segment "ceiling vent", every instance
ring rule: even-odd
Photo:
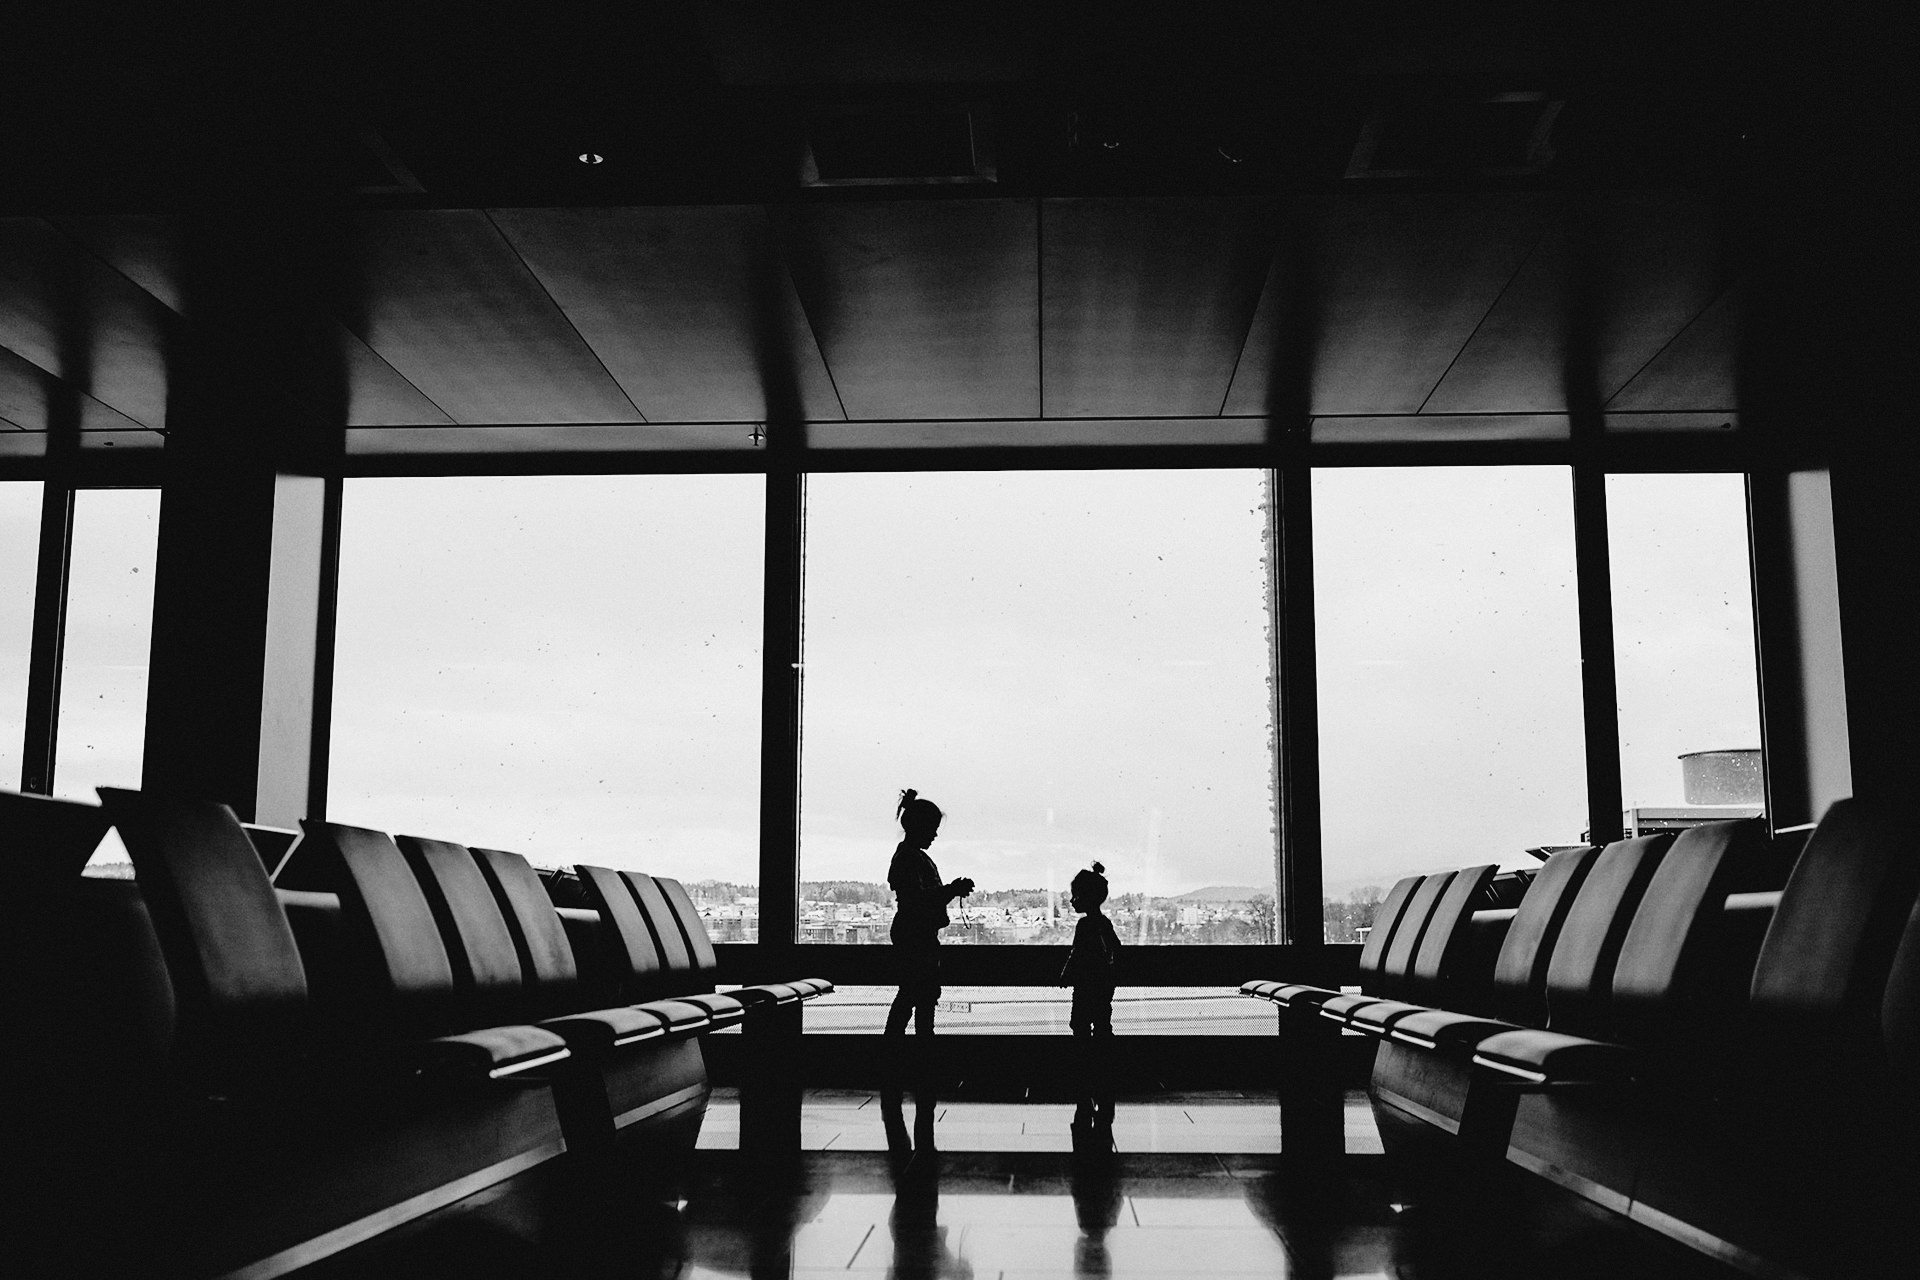
[[[1521,176],[1543,173],[1553,159],[1552,128],[1564,102],[1537,90],[1460,96],[1429,94],[1400,96],[1380,101],[1360,134],[1345,174],[1347,178],[1376,179],[1446,176]]]
[[[801,169],[802,184],[815,187],[919,185],[991,183],[997,180],[989,107],[983,104],[912,105],[873,104],[816,110],[810,117]]]

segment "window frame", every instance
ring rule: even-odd
[[[723,965],[746,967],[746,951],[770,961],[798,950],[799,659],[804,490],[807,474],[843,471],[1260,468],[1274,472],[1273,532],[1282,580],[1276,587],[1273,657],[1280,747],[1276,753],[1282,942],[1276,944],[1155,948],[1147,985],[1239,982],[1253,965],[1303,976],[1338,975],[1352,947],[1321,943],[1317,704],[1314,697],[1311,468],[1556,464],[1570,467],[1574,492],[1589,806],[1594,840],[1609,839],[1620,822],[1617,702],[1615,695],[1604,479],[1611,473],[1731,472],[1747,477],[1750,567],[1757,602],[1762,558],[1752,546],[1753,483],[1769,461],[1747,434],[1631,437],[1577,432],[1565,441],[1319,443],[1274,424],[1265,444],[809,449],[801,429],[770,429],[753,451],[345,456],[326,470],[333,501],[330,540],[337,553],[339,481],[358,476],[751,472],[767,477],[760,821],[761,942],[723,945]],[[161,486],[164,451],[7,461],[4,475],[45,481],[28,703],[28,759],[52,751],[74,488]],[[952,948],[947,972],[954,983],[1045,986],[1058,978],[1053,949],[1007,945]],[[888,981],[888,947],[811,945],[804,954],[846,982]],[[324,816],[327,743],[323,732],[313,742],[313,814]],[[336,599],[329,575],[320,609],[330,621]],[[327,653],[317,692],[324,704],[332,675]],[[784,939],[765,926],[778,918],[789,921]]]

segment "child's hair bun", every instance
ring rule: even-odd
[[[1099,861],[1094,861],[1091,865],[1092,871],[1096,874],[1104,874],[1104,867]]]

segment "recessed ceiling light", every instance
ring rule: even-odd
[[[579,154],[577,158],[580,163],[587,165],[598,165],[604,162],[604,158],[600,153],[587,152]]]

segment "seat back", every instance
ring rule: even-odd
[[[350,1012],[356,1025],[364,1019],[368,1030],[437,1033],[457,1023],[453,966],[428,899],[393,840],[384,832],[303,818],[300,850],[306,874],[340,898],[343,953],[342,975],[349,989],[330,994],[330,1003]]]
[[[394,842],[415,875],[434,915],[453,968],[455,985],[475,1015],[497,1020],[520,1015],[525,1004],[521,961],[509,925],[474,857],[463,845],[401,834]]]
[[[676,879],[656,875],[653,879],[665,898],[684,937],[696,971],[702,975],[703,981],[711,982],[718,969],[717,953],[697,909],[684,885]]]
[[[617,872],[607,868],[579,864],[575,867],[581,886],[600,919],[601,952],[615,986],[632,1000],[657,997],[663,962],[650,928],[627,881]]]
[[[575,954],[564,925],[536,872],[523,856],[506,851],[477,848],[470,850],[507,923],[521,965],[523,981],[536,1011],[551,1010],[556,1013],[568,1008],[576,997],[580,976]]]
[[[1878,1021],[1888,973],[1915,895],[1917,868],[1912,839],[1888,813],[1855,800],[1841,800],[1828,809],[1800,854],[1767,930],[1754,969],[1750,991],[1751,1008],[1759,1018],[1843,1031],[1850,1039]]]
[[[1563,849],[1550,857],[1536,872],[1518,905],[1494,964],[1487,1012],[1528,1026],[1544,1023],[1546,1017],[1545,988],[1547,970],[1555,942],[1577,894],[1600,851],[1596,846]]]
[[[652,876],[640,872],[624,871],[620,874],[639,906],[659,954],[666,989],[675,994],[686,993],[700,989],[701,984],[688,943],[662,891]]]
[[[133,861],[140,888],[172,984],[181,1034],[192,1049],[214,1053],[263,1050],[295,1034],[308,1007],[307,976],[287,917],[259,859],[234,813],[226,805],[103,787],[102,801]]]
[[[1582,1035],[1594,1028],[1609,991],[1614,965],[1632,918],[1659,863],[1674,839],[1670,833],[1664,833],[1613,842],[1602,849],[1580,888],[1555,941],[1547,971],[1546,996],[1549,1028]]]
[[[1380,972],[1397,927],[1404,915],[1407,902],[1426,877],[1412,874],[1397,881],[1376,908],[1373,923],[1358,959],[1358,969],[1361,985],[1368,985]]]
[[[1487,891],[1498,869],[1494,863],[1467,867],[1455,872],[1435,904],[1413,961],[1405,992],[1408,999],[1435,1002],[1443,1000],[1450,986],[1464,977],[1461,971],[1471,946],[1471,931],[1467,925],[1476,907],[1490,905]]]
[[[111,825],[108,813],[100,805],[0,790],[0,883],[42,883],[69,879],[79,875]]]
[[[1407,993],[1414,961],[1426,936],[1428,926],[1444,894],[1455,878],[1456,872],[1443,872],[1425,877],[1408,899],[1379,970],[1370,983],[1363,977],[1363,987],[1369,994],[1399,998]]]
[[[1910,1120],[1920,1118],[1920,903],[1910,915],[1891,966],[1881,1005],[1881,1030],[1895,1098]]]
[[[1608,1016],[1609,1034],[1631,1040],[1666,1038],[1689,1028],[1700,1028],[1711,1010],[1723,1017],[1729,1013],[1748,976],[1729,953],[1725,898],[1767,862],[1770,842],[1766,826],[1759,819],[1707,824],[1682,831],[1659,863],[1625,933],[1612,973]]]

